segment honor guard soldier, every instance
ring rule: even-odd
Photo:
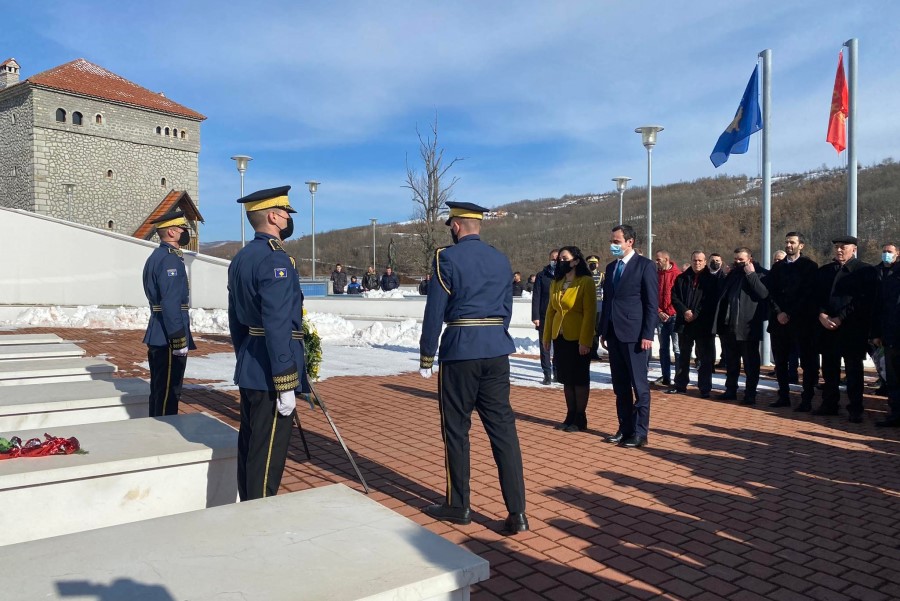
[[[509,514],[502,529],[505,535],[529,530],[525,512],[525,494],[522,462],[514,415],[510,405],[510,378],[509,355],[516,350],[508,331],[512,309],[512,292],[509,282],[511,267],[506,256],[480,239],[479,232],[485,209],[472,203],[447,202],[450,213],[447,222],[455,245],[437,250],[434,257],[432,283],[429,287],[420,342],[420,375],[429,379],[440,336],[438,394],[447,476],[445,503],[425,507],[425,513],[438,520],[467,524],[471,522],[469,481],[470,477],[469,433],[472,410],[477,410],[487,432],[498,468],[501,490]],[[441,337],[444,322],[447,328]]]
[[[293,259],[285,252],[281,243],[293,233],[292,209],[287,196],[290,185],[253,193],[238,200],[244,206],[256,236],[233,258],[228,271],[228,313],[230,333],[237,360],[234,380],[240,391],[241,418],[238,445],[238,493],[241,501],[273,496],[278,492],[287,454],[296,402],[295,393],[307,392],[302,322],[303,297]]]
[[[151,311],[149,322],[143,341],[148,347],[148,357],[150,377],[149,417],[177,414],[188,351],[196,348],[190,333],[189,302],[189,285],[181,249],[190,243],[190,226],[181,210],[173,210],[152,222],[156,229],[160,244],[146,261],[143,272],[143,286]]]

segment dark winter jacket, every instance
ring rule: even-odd
[[[330,278],[333,284],[333,294],[343,294],[348,282],[348,278],[346,272],[334,270],[331,274]]]
[[[768,306],[767,299],[769,294],[765,282],[769,273],[753,260],[755,272],[747,274],[742,267],[733,267],[724,279],[719,280],[719,297],[714,324],[714,332],[721,335],[729,331],[733,333],[737,341],[757,341],[762,339],[764,321],[766,317]]]
[[[801,255],[795,262],[789,264],[786,259],[778,262],[773,265],[766,283],[770,293],[769,300],[770,309],[768,331],[773,332],[782,328],[787,328],[800,335],[807,335],[812,332],[817,320],[817,305],[815,299],[815,290],[818,265],[813,260]],[[782,312],[791,318],[786,326],[782,326],[777,320],[777,315]]]
[[[818,269],[816,288],[817,314],[824,313],[830,317],[840,317],[841,325],[835,330],[826,330],[817,320],[820,345],[824,348],[840,348],[854,352],[865,352],[872,324],[871,318],[878,287],[877,270],[872,266],[854,257],[841,266],[836,260]]]
[[[671,301],[676,311],[676,332],[686,332],[693,337],[712,336],[713,326],[718,301],[719,283],[720,279],[705,268],[696,274],[691,268],[681,274],[675,279],[671,294]],[[689,323],[685,321],[684,315],[687,310],[692,310],[695,320]]]
[[[362,288],[366,291],[377,290],[380,288],[380,284],[379,277],[374,273],[366,273],[363,277],[361,282]]]
[[[380,284],[382,291],[386,292],[395,289],[399,287],[399,282],[398,278],[395,273],[390,274],[384,273],[381,278]]]
[[[517,282],[513,281],[511,285],[512,287],[512,293],[513,297],[521,297],[524,289],[523,283],[521,281]]]
[[[550,297],[550,287],[554,277],[553,272],[549,264],[538,274],[537,274],[532,293],[532,321],[537,320],[544,321]]]
[[[885,346],[892,347],[900,346],[900,263],[894,263],[888,269],[881,267],[881,279],[877,299],[872,316],[871,338],[880,338]]]

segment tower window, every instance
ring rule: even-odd
[[[178,131],[176,127],[174,130],[173,128],[173,137],[177,138],[178,136]]]
[[[166,136],[170,136],[170,128],[166,127],[165,130],[165,134]]]
[[[100,125],[103,123],[103,118],[101,114],[96,114],[95,117],[95,124]]]
[[[156,129],[156,134],[161,135],[162,129],[160,126],[157,126]]]
[[[114,175],[113,170],[107,170],[106,175],[107,178],[109,179],[113,178]]]
[[[167,186],[167,182],[166,178],[161,178],[161,187],[165,188]]]
[[[58,122],[65,123],[66,121],[66,116],[67,114],[65,110],[59,107],[56,111],[56,121]]]
[[[16,117],[15,113],[11,113],[10,116],[11,124],[14,125],[16,124]]]
[[[18,175],[18,171],[17,166],[13,166],[12,169],[12,176],[15,177]]]
[[[107,228],[111,230],[114,229],[114,222],[113,220],[109,220],[107,223]]]
[[[72,115],[72,123],[75,125],[79,125],[79,126],[83,124],[83,117],[82,113],[76,111]]]
[[[186,132],[183,130],[182,130],[180,135],[181,137],[181,139],[186,139]]]

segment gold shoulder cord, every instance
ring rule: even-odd
[[[448,295],[452,294],[446,283],[444,281],[441,274],[440,267],[440,254],[445,248],[440,248],[435,250],[435,257],[436,275],[439,282],[442,287],[447,293]]]
[[[273,251],[280,251],[285,252],[283,247],[280,241],[273,238],[268,240],[269,245]]]

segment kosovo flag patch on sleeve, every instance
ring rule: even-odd
[[[170,277],[175,277],[179,274],[178,273],[177,269],[167,269],[167,276]]]
[[[284,268],[275,268],[274,271],[274,275],[276,279],[285,278],[287,278],[287,270]]]

